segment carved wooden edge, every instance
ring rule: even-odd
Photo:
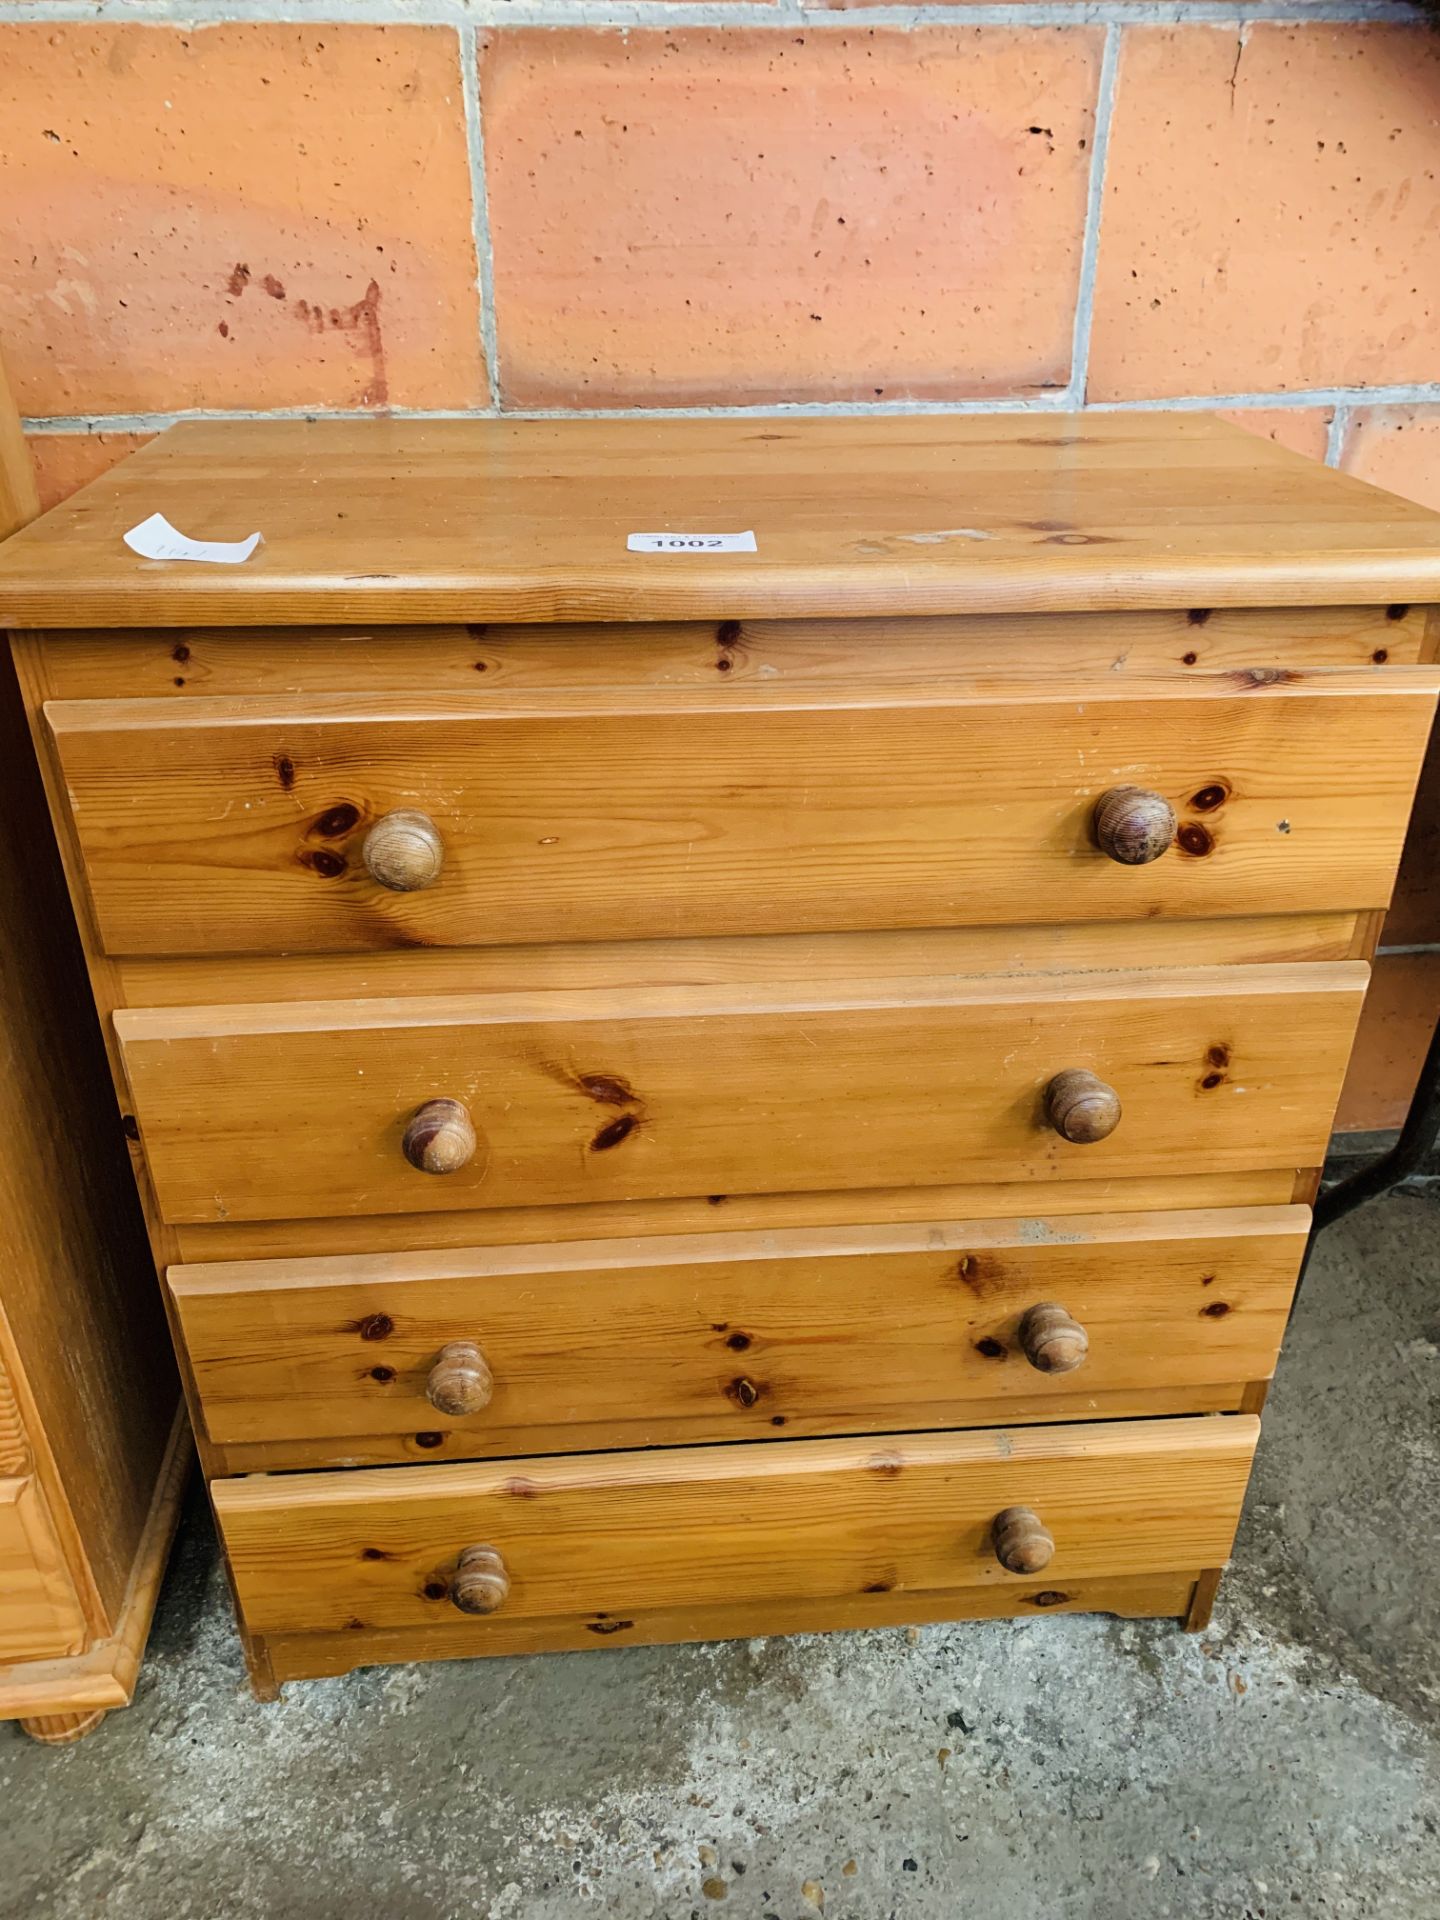
[[[26,1721],[81,1718],[130,1704],[195,1452],[183,1404],[177,1410],[114,1633],[77,1656],[0,1665],[0,1718]],[[80,1732],[57,1735],[37,1734],[40,1739],[76,1739]]]
[[[31,1461],[27,1432],[12,1382],[10,1370],[6,1363],[6,1340],[0,1334],[0,1474],[11,1476],[19,1475],[29,1470]]]
[[[98,1728],[107,1716],[108,1708],[94,1708],[82,1712],[24,1717],[19,1722],[22,1731],[39,1743],[51,1745],[69,1745],[81,1740]]]
[[[34,1474],[75,1595],[92,1640],[109,1634],[113,1624],[99,1588],[65,1487],[50,1450],[44,1426],[23,1367],[4,1304],[0,1298],[0,1453],[14,1463],[0,1466],[0,1472]]]

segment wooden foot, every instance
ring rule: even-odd
[[[1208,1627],[1223,1571],[1222,1567],[1203,1571],[1195,1584],[1189,1609],[1182,1623],[1186,1632],[1199,1632]]]
[[[106,1717],[107,1708],[96,1708],[86,1711],[29,1717],[19,1720],[20,1728],[35,1740],[45,1744],[62,1745],[72,1744],[84,1738],[95,1730]]]
[[[249,1635],[241,1623],[240,1628],[241,1637],[253,1697],[260,1703],[273,1703],[280,1698],[281,1687],[275,1676],[266,1641],[261,1637]]]

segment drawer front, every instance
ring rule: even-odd
[[[901,1593],[997,1589],[1020,1579],[997,1558],[995,1520],[1010,1508],[1030,1509],[1053,1545],[1049,1558],[1031,1527],[1025,1570],[1055,1584],[1219,1566],[1233,1540],[1259,1424],[1251,1415],[910,1436],[884,1441],[826,1440],[282,1476],[214,1482],[211,1488],[240,1600],[251,1631],[266,1633],[449,1626],[465,1614],[482,1651],[487,1624],[585,1614],[611,1619],[724,1598],[785,1602],[879,1590]]]
[[[941,978],[825,988],[684,989],[131,1011],[114,1016],[161,1210],[173,1222],[274,1219],[704,1195],[1200,1172],[1320,1163],[1368,971],[1361,963],[1047,977],[1001,984]],[[1091,1070],[1118,1093],[1122,1117],[1109,1136],[1076,1145],[1046,1120],[1046,1088],[1070,1069]]]
[[[0,1478],[0,1663],[54,1658],[82,1651],[86,1638],[85,1619],[54,1529],[45,1495],[33,1475]]]
[[[178,706],[210,698],[325,696],[355,686],[410,697],[419,685],[430,692],[516,691],[709,687],[782,682],[972,682],[1021,657],[1027,675],[1103,677],[1121,665],[1129,675],[1244,670],[1260,665],[1298,669],[1416,664],[1424,657],[1426,607],[1362,606],[1186,609],[1028,614],[582,623],[270,628],[181,627],[50,631],[32,634],[52,699],[160,697]]]
[[[964,693],[942,684],[770,686],[492,693],[409,702],[394,696],[54,702],[48,708],[103,943],[112,954],[303,951],[1070,921],[1380,908],[1387,904],[1434,703],[1432,671],[1400,666],[1383,672],[1263,670],[1126,684],[1121,679]],[[1118,784],[1152,790],[1170,802],[1179,823],[1173,844],[1146,865],[1123,865],[1100,850],[1093,821],[1098,797]]]
[[[1289,1207],[714,1235],[171,1268],[169,1279],[210,1438],[219,1444],[290,1443],[294,1465],[538,1453],[1114,1414],[1238,1408],[1243,1384],[1270,1377],[1308,1230],[1308,1210]]]

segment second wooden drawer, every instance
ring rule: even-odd
[[[114,1017],[163,1214],[173,1222],[302,1218],[702,1195],[1213,1172],[1321,1162],[1369,969],[1360,962],[974,980],[952,976],[806,987],[661,988],[126,1011]],[[1108,1136],[1079,1144],[1046,1120],[1046,1086],[1070,1069],[1093,1070],[1118,1093],[1123,1116]],[[440,1100],[467,1110],[437,1138],[431,1119]]]
[[[1310,1216],[1293,1207],[711,1235],[172,1268],[169,1276],[210,1440],[237,1451],[234,1466],[296,1467],[532,1453],[1029,1420],[1239,1408],[1245,1384],[1270,1377]]]

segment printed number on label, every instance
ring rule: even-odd
[[[668,553],[707,552],[756,552],[757,548],[753,531],[733,533],[690,533],[668,532],[633,533],[627,537],[627,549],[634,552]]]

